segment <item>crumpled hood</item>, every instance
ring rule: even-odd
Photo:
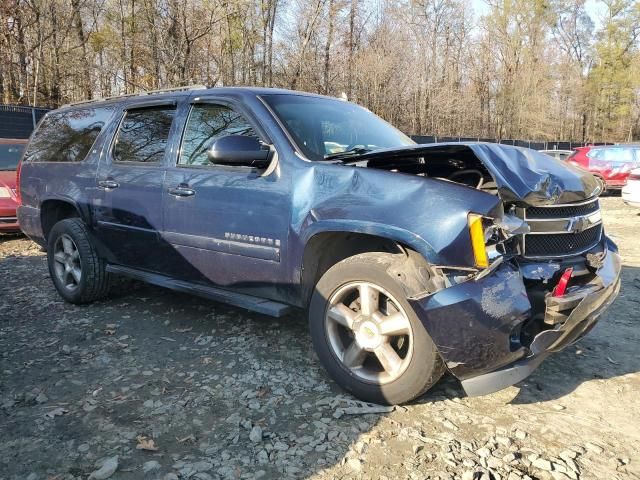
[[[358,157],[357,162],[367,160],[369,166],[379,166],[390,160],[399,160],[406,158],[424,157],[424,163],[429,164],[429,155],[444,155],[451,154],[452,158],[464,158],[475,157],[488,171],[494,179],[500,196],[504,202],[524,206],[534,206],[577,202],[597,196],[602,190],[602,185],[599,180],[587,171],[560,161],[531,149],[491,143],[463,142],[422,145],[412,145],[398,148],[377,150]]]
[[[587,171],[533,150],[524,148],[489,144],[476,144],[471,147],[478,157],[491,173],[498,187],[500,195],[505,202],[524,203],[528,205],[541,205],[571,203],[586,200],[600,194],[602,190],[602,184],[598,179]]]

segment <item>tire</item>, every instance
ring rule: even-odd
[[[100,258],[85,224],[80,218],[69,218],[57,222],[52,228],[48,236],[47,247],[48,266],[51,278],[59,294],[67,301],[74,304],[83,304],[92,302],[107,296],[110,283],[110,277],[106,270],[106,265],[104,260]]]
[[[317,284],[310,302],[309,317],[311,337],[320,362],[333,380],[345,390],[364,401],[392,405],[408,402],[422,395],[440,379],[445,369],[435,345],[408,302],[402,287],[387,271],[397,260],[397,255],[376,252],[356,255],[339,262],[326,271]],[[395,337],[382,335],[383,323],[392,317],[401,319],[401,330],[411,333]],[[390,345],[401,362],[385,360],[386,364],[396,368],[386,371],[381,358],[385,359],[387,354],[380,356],[378,350],[387,352]],[[375,299],[368,308],[370,315],[365,315],[362,297],[352,302],[346,311],[344,307],[356,295]],[[371,313],[376,304],[375,294],[367,293],[378,288],[377,313]],[[362,364],[352,369],[345,362],[357,365],[363,357]],[[368,348],[364,357],[359,349]],[[350,293],[350,288],[356,288],[356,293]],[[346,346],[351,340],[355,345]],[[355,321],[349,310],[355,313]]]

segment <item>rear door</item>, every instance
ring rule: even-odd
[[[160,233],[163,227],[162,207],[164,178],[166,170],[165,162],[172,149],[170,140],[177,108],[176,100],[130,104],[125,107],[111,144],[100,163],[96,178],[98,193],[95,208],[95,219],[100,239],[114,255],[112,261],[122,265],[156,271],[163,270],[160,264],[161,250]]]
[[[213,164],[208,159],[207,151],[216,139],[228,135],[246,135],[255,136],[266,143],[270,142],[255,119],[237,103],[225,98],[206,98],[195,101],[190,107],[176,164],[168,168],[164,187],[164,238],[182,258],[181,263],[175,265],[175,276],[191,281],[208,283],[269,298],[279,298],[278,289],[284,277],[281,255],[286,249],[290,210],[288,179],[282,177],[278,169],[257,170],[250,167]]]

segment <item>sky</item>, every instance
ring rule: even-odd
[[[586,4],[586,8],[587,12],[590,16],[594,23],[597,28],[600,24],[600,19],[604,11],[604,4],[599,0],[587,0]],[[480,15],[488,13],[488,6],[484,0],[471,0],[475,11]]]

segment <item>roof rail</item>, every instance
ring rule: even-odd
[[[173,92],[182,91],[206,89],[208,87],[204,85],[188,85],[190,86],[185,86],[162,89],[152,90],[147,91],[143,90],[134,93],[110,96],[68,103],[63,105],[61,108],[66,107],[105,101],[117,98],[122,98],[134,96],[151,95]]]

